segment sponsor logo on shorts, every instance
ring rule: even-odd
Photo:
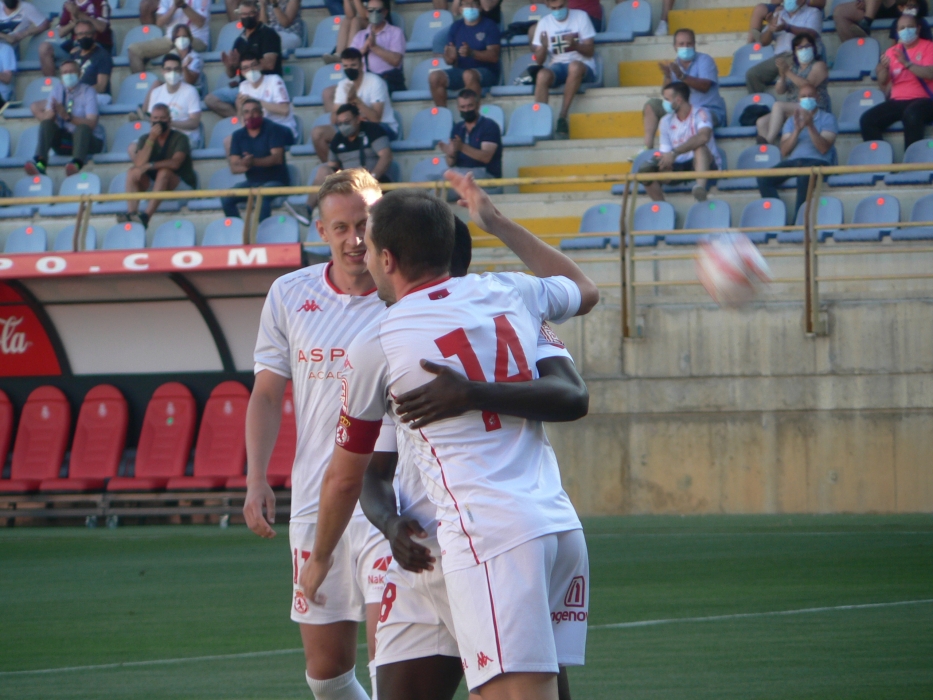
[[[586,584],[584,576],[575,576],[572,580],[564,600],[565,607],[577,608],[584,607],[586,596]]]
[[[559,624],[562,622],[586,622],[589,614],[585,611],[568,611],[557,611],[551,612],[551,619],[553,624]]]
[[[301,591],[295,591],[294,610],[300,614],[304,614],[308,612],[308,605],[306,599]]]
[[[477,662],[479,669],[483,669],[490,663],[494,661],[493,659],[481,651],[477,655]]]

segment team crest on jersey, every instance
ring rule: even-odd
[[[490,663],[494,661],[493,659],[481,651],[477,655],[477,663],[479,668],[482,669],[486,667]]]
[[[324,310],[317,303],[315,300],[306,300],[302,306],[297,309],[297,311],[305,311],[307,312],[320,311]]]
[[[349,441],[349,433],[346,427],[342,425],[338,425],[337,429],[336,438],[336,445],[343,447],[347,445]]]
[[[577,576],[572,579],[564,601],[565,607],[584,607],[585,603],[586,584],[584,576]]]
[[[545,321],[541,327],[541,332],[547,343],[552,345],[561,349],[567,348],[564,344]]]
[[[295,591],[294,610],[300,614],[304,614],[308,612],[308,605],[306,599],[301,591]]]

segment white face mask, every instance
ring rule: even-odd
[[[251,83],[256,83],[260,82],[263,76],[261,72],[257,70],[250,70],[245,73],[245,78]]]
[[[166,71],[164,74],[165,83],[171,86],[177,85],[182,81],[182,76],[180,72],[176,71]]]
[[[183,36],[179,36],[174,40],[174,44],[176,48],[180,51],[184,51],[189,47],[191,42],[190,38]]]

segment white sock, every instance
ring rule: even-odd
[[[372,690],[371,694],[372,700],[377,700],[377,667],[374,660],[369,662],[368,666],[369,668],[369,673],[371,680],[371,686]]]
[[[306,680],[316,700],[369,700],[369,696],[356,678],[355,669],[351,669],[346,674],[332,679],[322,680],[315,680],[306,673]]]

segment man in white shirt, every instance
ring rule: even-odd
[[[297,142],[298,128],[291,101],[285,84],[281,76],[274,74],[262,74],[259,56],[253,52],[247,52],[240,60],[240,75],[244,78],[239,87],[239,93],[235,103],[238,114],[245,100],[251,98],[258,100],[262,105],[264,118],[289,129]]]
[[[567,0],[546,0],[551,13],[538,21],[532,43],[534,60],[539,68],[535,77],[535,102],[547,104],[551,87],[564,86],[563,99],[555,131],[555,139],[566,139],[570,136],[567,116],[573,100],[582,83],[596,81],[596,64],[594,58],[595,46],[594,42],[595,32],[589,17],[583,10],[568,9]]]
[[[24,39],[40,33],[49,28],[50,20],[31,3],[23,0],[4,0],[0,5],[0,40],[15,47]]]
[[[758,63],[746,72],[746,86],[749,93],[765,92],[769,85],[773,84],[778,77],[777,59],[792,58],[791,44],[795,36],[805,33],[811,37],[817,50],[817,56],[824,54],[821,41],[822,19],[822,11],[807,5],[805,0],[784,0],[783,5],[777,7],[774,12],[766,17],[767,25],[761,30],[760,43],[764,46],[773,45],[774,51],[773,57]]]
[[[202,52],[207,50],[210,43],[210,0],[161,0],[156,18],[156,25],[162,28],[165,36],[147,41],[131,44],[128,50],[131,71],[135,73],[143,71],[147,61],[166,54],[174,50],[172,35],[175,25],[184,24],[190,28],[192,36],[191,45],[195,51]]]
[[[673,82],[663,88],[663,108],[667,113],[660,123],[660,150],[639,169],[639,173],[694,171],[698,173],[721,169],[721,159],[715,144],[712,119],[706,108],[693,106],[690,101],[690,89],[684,82]],[[707,198],[708,180],[704,177],[697,179],[692,194],[697,201],[703,201]],[[660,182],[645,183],[647,192],[653,201],[665,201]]]
[[[170,111],[172,128],[186,135],[191,148],[200,148],[200,130],[201,114],[200,97],[196,89],[184,80],[181,58],[175,54],[169,54],[164,57],[162,68],[164,83],[151,90],[144,101],[143,110],[147,113],[152,105],[161,104],[167,105]]]
[[[344,50],[341,54],[341,64],[346,77],[334,87],[324,89],[323,98],[325,111],[330,113],[331,124],[314,127],[311,132],[311,140],[321,162],[327,162],[330,142],[335,135],[336,109],[346,103],[354,104],[360,112],[362,120],[381,124],[391,142],[399,137],[399,126],[392,108],[388,87],[383,79],[377,75],[364,70],[362,53],[353,47]]]

